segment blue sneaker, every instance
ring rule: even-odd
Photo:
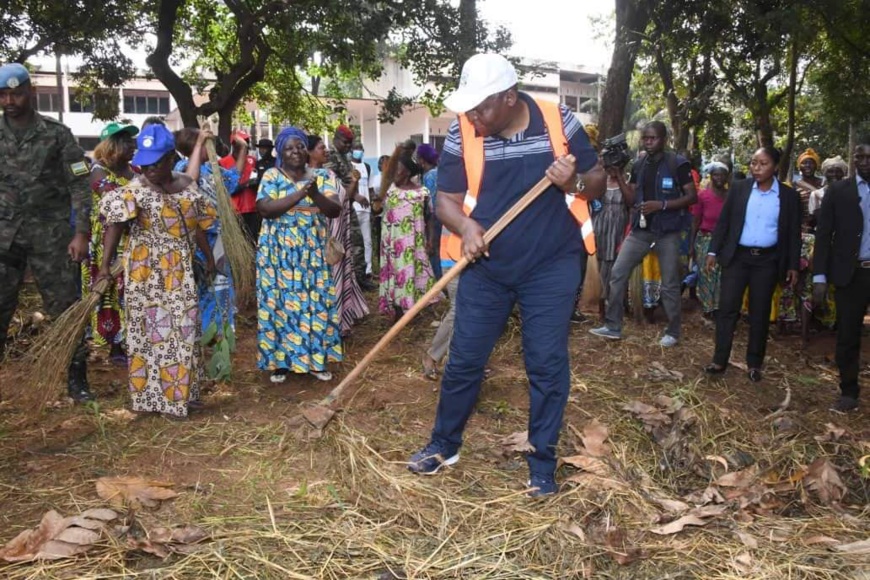
[[[536,474],[532,474],[528,483],[529,490],[527,494],[531,497],[542,497],[556,494],[559,490],[559,486],[555,481],[553,476],[548,476]]]
[[[594,335],[612,340],[621,340],[621,332],[616,330],[611,329],[606,326],[602,326],[602,327],[590,329],[589,333]]]
[[[445,446],[439,443],[431,442],[428,445],[411,457],[408,463],[408,468],[411,472],[422,475],[435,475],[441,468],[456,464],[459,460],[459,456],[458,452],[452,452]]]

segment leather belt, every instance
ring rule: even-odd
[[[755,256],[759,256],[768,254],[772,253],[776,250],[776,246],[766,247],[756,247],[738,246],[738,248],[749,253],[750,255]]]

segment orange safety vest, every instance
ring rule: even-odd
[[[470,215],[476,204],[482,183],[485,160],[484,138],[477,135],[473,126],[464,114],[459,114],[459,123],[468,188],[464,200],[463,209],[466,215]],[[564,133],[561,109],[557,103],[535,100],[542,113],[545,126],[556,159],[569,154],[567,139]],[[592,224],[587,201],[571,194],[565,194],[566,205],[580,226],[580,231],[587,253],[592,256],[596,250]],[[448,232],[445,228],[441,238],[440,251],[442,258],[458,261],[461,257],[461,236]]]

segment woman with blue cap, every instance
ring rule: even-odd
[[[157,412],[168,418],[185,419],[190,409],[199,408],[200,383],[203,377],[200,347],[199,299],[193,269],[194,243],[205,257],[206,277],[213,275],[215,268],[212,252],[204,233],[212,224],[216,216],[214,208],[199,191],[197,185],[188,175],[172,172],[176,145],[172,133],[162,125],[149,125],[139,134],[133,163],[141,168],[142,176],[127,185],[107,193],[101,199],[100,206],[106,222],[103,256],[98,279],[109,278],[111,264],[123,232],[127,231],[130,240],[124,250],[126,335],[129,381],[133,410],[137,412]]]
[[[327,219],[339,216],[341,212],[334,176],[324,170],[312,170],[306,166],[308,160],[307,135],[299,128],[292,127],[282,130],[276,140],[276,166],[263,174],[257,197],[257,208],[263,218],[257,253],[258,341],[258,364],[260,369],[272,371],[272,383],[283,383],[289,373],[310,374],[319,380],[328,381],[333,377],[327,370],[328,363],[342,361],[342,350],[335,288],[327,261],[328,228]]]
[[[89,171],[92,195],[91,220],[91,230],[88,259],[82,263],[82,288],[86,293],[90,287],[92,279],[98,274],[102,261],[104,219],[100,211],[100,201],[105,194],[126,185],[138,175],[139,169],[130,163],[136,150],[135,137],[140,130],[133,125],[111,122],[102,130],[99,143],[93,153],[94,163]],[[119,276],[114,287],[105,292],[91,318],[92,339],[95,346],[110,346],[110,359],[113,363],[126,365],[126,356],[123,349],[124,338],[123,295],[123,278]],[[124,247],[127,241],[122,240],[119,246]]]

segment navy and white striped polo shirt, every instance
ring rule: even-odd
[[[566,204],[564,192],[552,186],[519,216],[495,239],[490,248],[490,258],[477,261],[472,267],[484,268],[490,276],[508,285],[522,280],[528,271],[567,253],[580,253],[582,244],[579,228]],[[545,170],[555,161],[540,109],[531,97],[521,92],[520,96],[529,107],[530,119],[528,128],[509,139],[493,135],[484,139],[485,161],[481,190],[471,216],[485,228],[489,227],[544,176]],[[462,193],[468,191],[458,119],[452,123],[439,161],[437,186],[439,192]],[[584,173],[596,164],[597,156],[577,118],[566,107],[561,107],[563,124],[570,151],[577,159],[577,172]]]

